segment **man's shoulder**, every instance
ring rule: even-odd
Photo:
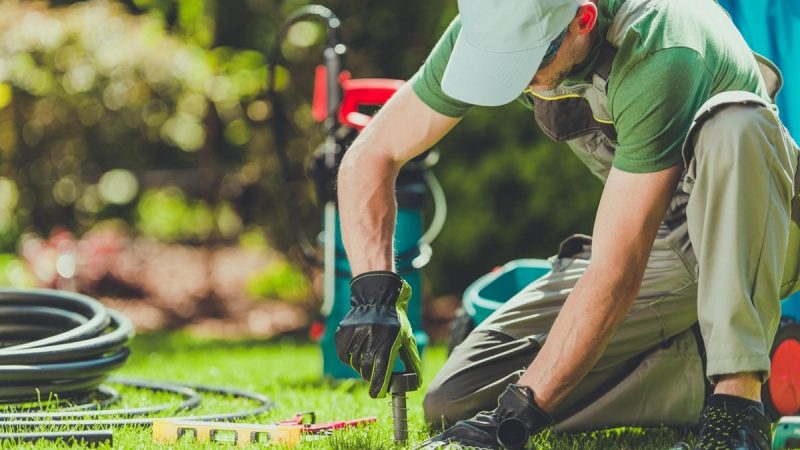
[[[609,93],[619,87],[634,68],[638,71],[653,71],[653,77],[644,77],[645,82],[652,80],[654,90],[661,88],[656,84],[672,79],[662,73],[675,72],[676,66],[687,70],[694,76],[706,76],[712,78],[711,93],[727,90],[744,90],[761,94],[760,75],[751,50],[723,8],[714,1],[676,0],[651,1],[653,6],[627,29],[617,44],[617,54],[614,60],[609,85]],[[626,5],[630,2],[648,4],[648,0],[627,0]],[[681,87],[670,85],[662,88],[672,90]]]
[[[751,51],[728,14],[716,1],[678,0],[626,0],[615,13],[613,20],[617,25],[630,25],[624,27],[612,26],[605,38],[620,49],[619,55],[630,60],[644,59],[653,53],[672,48],[684,48],[693,50],[705,59],[751,57]]]

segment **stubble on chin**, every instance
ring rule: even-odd
[[[535,83],[532,83],[531,87],[538,90],[551,90],[556,88],[561,85],[572,71],[578,64],[566,65],[560,68],[551,75],[545,78],[540,76],[535,78]],[[579,59],[576,51],[572,51],[570,54],[570,61],[578,61]]]
[[[545,79],[539,79],[530,86],[536,90],[551,90],[556,88],[561,85],[566,78],[570,71],[569,69],[562,69],[551,76]]]

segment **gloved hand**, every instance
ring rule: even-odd
[[[502,448],[510,450],[521,450],[525,448],[530,437],[546,428],[553,420],[534,402],[532,392],[528,387],[514,384],[510,384],[498,399],[498,407],[493,411],[479,413],[470,419],[460,421],[442,433],[416,446],[414,450],[431,450],[441,448],[455,449],[460,448],[498,450]]]
[[[421,385],[421,363],[412,330],[406,313],[411,292],[410,286],[396,273],[385,271],[375,271],[361,274],[351,280],[351,308],[336,330],[335,338],[337,354],[342,361],[352,367],[366,380],[370,382],[369,395],[373,398],[385,398],[389,386],[393,367],[398,354],[408,372],[415,372]]]

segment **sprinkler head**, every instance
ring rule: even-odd
[[[393,373],[391,379],[389,391],[392,394],[401,394],[417,390],[419,387],[418,378],[416,373]]]
[[[389,390],[392,396],[392,403],[394,440],[398,443],[404,443],[407,441],[408,429],[407,408],[406,401],[406,393],[418,389],[419,385],[419,381],[416,373],[393,373]]]

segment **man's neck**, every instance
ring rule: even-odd
[[[599,50],[604,40],[599,30],[595,29],[589,34],[590,44],[590,49],[582,61],[572,67],[564,81],[568,83],[571,82],[581,82],[590,79],[599,55]]]

